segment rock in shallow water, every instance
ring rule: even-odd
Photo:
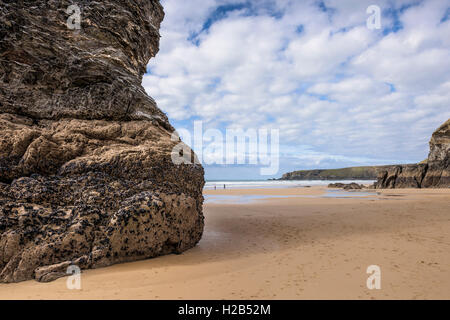
[[[164,12],[156,0],[114,0],[97,2],[81,1],[82,17],[81,30],[68,30],[66,9],[70,1],[0,1],[0,130],[0,282],[16,282],[34,278],[40,281],[50,281],[64,275],[66,267],[74,263],[82,269],[100,267],[172,253],[180,253],[196,245],[202,236],[204,221],[202,209],[203,168],[199,165],[175,165],[170,158],[173,147],[180,142],[171,140],[173,129],[166,117],[142,88],[141,81],[148,60],[158,52],[159,35],[158,30]]]

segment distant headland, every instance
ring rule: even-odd
[[[374,166],[352,167],[337,169],[327,169],[305,170],[294,171],[285,174],[278,180],[377,180],[374,187],[381,189],[386,188],[450,188],[450,118],[433,133],[429,143],[430,149],[429,154],[427,159],[417,164]]]
[[[371,166],[351,167],[336,169],[323,169],[305,170],[301,170],[285,173],[279,180],[376,180],[379,173],[380,172],[390,169],[392,166]]]

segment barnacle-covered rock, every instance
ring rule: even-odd
[[[82,269],[95,268],[172,253],[180,253],[196,245],[202,236],[204,221],[202,209],[203,168],[198,164],[174,164],[171,158],[172,151],[179,142],[171,139],[173,129],[168,120],[140,85],[149,59],[158,52],[159,26],[164,14],[158,0],[135,0],[77,1],[81,9],[81,30],[67,29],[67,6],[74,4],[70,1],[19,0],[15,1],[0,0],[0,282],[16,282],[34,278],[39,281],[51,281],[66,274],[67,267],[74,264]]]

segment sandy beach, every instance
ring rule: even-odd
[[[383,190],[378,194],[362,195],[357,192],[338,197],[342,192],[329,191],[324,187],[303,188],[207,190],[204,208],[206,223],[204,235],[197,247],[180,255],[173,255],[82,272],[82,290],[68,290],[65,277],[50,283],[31,281],[12,284],[0,284],[0,299],[450,299],[450,189],[407,189]],[[367,276],[366,270],[372,264],[381,268],[381,290],[369,290],[366,285]],[[242,203],[236,203],[235,199],[243,195],[249,197]]]

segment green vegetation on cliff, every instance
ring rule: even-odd
[[[361,167],[352,167],[336,169],[326,169],[304,170],[295,171],[288,173],[284,174],[280,180],[376,180],[379,171],[388,169],[392,166],[363,166]]]

